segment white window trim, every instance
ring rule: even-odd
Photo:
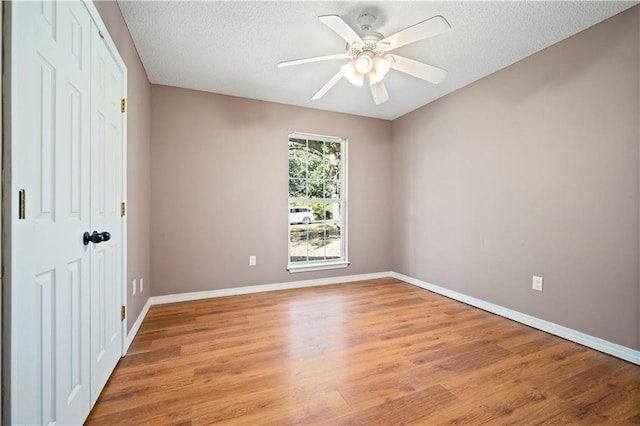
[[[334,269],[345,268],[350,265],[350,261],[342,260],[340,261],[328,261],[320,263],[306,263],[298,265],[294,264],[288,266],[287,270],[291,273],[308,272]]]
[[[297,262],[291,263],[290,257],[291,249],[291,225],[288,219],[290,204],[288,195],[287,198],[287,221],[288,225],[287,230],[287,271],[291,273],[309,272],[334,269],[345,268],[350,265],[348,254],[348,171],[348,138],[297,132],[289,132],[288,141],[292,138],[309,139],[319,139],[323,141],[336,142],[340,142],[344,148],[342,155],[342,178],[341,176],[343,206],[342,219],[342,240],[343,255],[341,259],[316,262]]]

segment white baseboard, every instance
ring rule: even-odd
[[[139,315],[128,334],[126,340],[125,344],[124,353],[126,354],[129,348],[140,328],[152,304],[151,302],[151,298],[148,298],[142,310]]]
[[[219,297],[249,294],[263,292],[318,286],[336,284],[366,280],[391,277],[392,272],[384,272],[374,273],[336,277],[288,282],[232,288],[215,290],[156,296],[150,298],[152,305],[196,300]]]
[[[591,348],[635,364],[640,365],[640,351],[623,346],[544,320],[479,299],[395,272],[381,272],[374,273],[280,283],[195,292],[150,297],[127,336],[125,352],[129,347],[140,327],[149,309],[152,305],[247,294],[335,284],[374,279],[391,277],[501,316]]]
[[[636,350],[598,338],[560,325],[544,320],[463,294],[432,284],[398,273],[392,272],[390,276],[416,286],[442,295],[515,321],[563,338],[613,356],[630,362],[636,364],[640,365],[640,351]]]

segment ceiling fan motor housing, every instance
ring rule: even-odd
[[[361,53],[366,51],[370,52],[374,55],[382,55],[385,51],[384,46],[380,46],[378,42],[384,38],[383,34],[373,31],[369,30],[365,31],[361,38],[364,44],[357,42],[351,44],[347,44],[346,48],[347,52],[352,59],[356,59]]]

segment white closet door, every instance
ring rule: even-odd
[[[110,232],[110,240],[97,244],[91,244],[91,341],[92,405],[96,400],[122,354],[122,334],[120,314],[122,295],[123,220],[120,211],[123,185],[122,154],[122,119],[121,105],[123,82],[123,74],[107,48],[95,27],[92,36],[92,90],[91,115],[92,119],[91,142],[91,222],[92,230]]]
[[[11,7],[11,177],[9,184],[12,202],[10,242],[11,248],[10,282],[11,312],[10,407],[12,424],[82,424],[122,353],[122,323],[120,316],[124,267],[124,219],[119,216],[124,189],[123,135],[125,123],[120,104],[126,82],[126,72],[120,59],[115,60],[92,19],[96,12],[93,5],[79,1],[12,2]],[[110,233],[109,241],[84,243],[83,234],[94,231]],[[19,211],[20,198],[25,195],[24,211]]]
[[[86,417],[90,404],[89,324],[90,260],[88,248],[83,245],[82,236],[90,224],[89,184],[90,92],[90,49],[91,21],[85,6],[79,2],[13,2],[12,7],[12,196],[17,207],[18,190],[23,189],[25,197],[24,219],[19,218],[18,210],[12,212],[11,343],[11,406],[13,424],[80,424]]]

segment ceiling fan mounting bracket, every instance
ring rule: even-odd
[[[372,29],[373,25],[376,20],[376,16],[365,12],[364,12],[359,15],[359,16],[357,20],[361,30],[364,31],[369,31]]]

